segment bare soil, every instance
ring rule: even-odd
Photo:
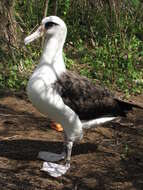
[[[43,150],[45,151],[60,152],[62,149],[62,133],[52,130],[49,124],[49,120],[36,111],[27,98],[22,92],[17,94],[6,92],[0,92],[0,190],[143,190],[143,110],[137,109],[134,110],[129,114],[127,119],[122,118],[122,123],[113,123],[85,131],[83,140],[75,145],[73,149],[70,169],[65,176],[58,178],[52,178],[47,174],[40,171],[42,165],[42,161],[38,160],[37,157],[38,152]],[[138,103],[143,105],[143,95],[130,98]]]

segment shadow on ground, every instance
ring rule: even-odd
[[[42,161],[37,159],[37,155],[40,150],[55,152],[57,153],[62,151],[63,140],[62,133],[56,132],[49,127],[49,120],[38,113],[29,102],[24,94],[13,94],[6,92],[8,93],[1,93],[0,98],[0,190],[142,190],[143,188],[143,111],[139,110],[135,110],[129,115],[127,119],[123,119],[124,125],[114,123],[85,131],[83,140],[74,146],[72,154],[71,167],[67,174],[57,179],[51,178],[47,174],[40,171],[42,165]],[[135,98],[137,102],[142,102],[143,96]]]

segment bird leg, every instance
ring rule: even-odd
[[[66,165],[69,165],[70,168],[70,165],[71,155],[73,144],[73,142],[71,141],[67,141],[69,140],[65,141],[65,145],[66,151],[65,149],[66,157],[66,161],[65,159]]]
[[[70,167],[71,151],[72,153],[73,142],[66,139],[66,135],[63,137],[65,137],[63,154],[66,155],[65,165],[62,165],[50,162],[45,162],[44,161],[43,166],[41,170],[49,173],[50,176],[55,177],[59,177],[65,174]]]
[[[63,149],[63,153],[65,153],[65,161],[67,165],[68,163],[70,167],[71,154],[73,145],[73,141],[69,140],[68,139],[64,131],[64,140]]]

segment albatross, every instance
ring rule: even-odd
[[[100,86],[93,84],[91,80],[72,72],[67,70],[64,62],[63,55],[63,48],[67,33],[67,28],[65,22],[60,18],[56,16],[50,16],[44,18],[41,23],[37,30],[32,34],[25,38],[24,42],[27,44],[44,35],[45,35],[45,43],[43,52],[40,61],[29,80],[27,87],[27,93],[30,100],[35,107],[44,115],[62,125],[64,132],[64,143],[63,152],[59,154],[48,152],[40,152],[38,157],[45,161],[41,170],[48,172],[52,177],[58,177],[66,173],[70,167],[70,163],[72,148],[74,142],[82,139],[83,135],[83,129],[88,128],[114,120],[120,116],[126,116],[126,113],[134,107],[140,107],[130,102],[126,102],[117,98],[111,93],[106,89]],[[53,163],[61,160],[65,158],[65,163],[61,164]]]

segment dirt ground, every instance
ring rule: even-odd
[[[84,132],[84,136],[83,140],[75,145],[73,149],[71,163],[71,167],[67,174],[57,179],[51,178],[47,174],[40,171],[42,165],[42,161],[37,159],[37,155],[39,151],[45,151],[60,152],[62,149],[62,133],[52,130],[49,126],[49,120],[38,113],[29,102],[24,94],[22,93],[13,94],[8,92],[0,92],[0,190],[143,190],[143,110],[136,109],[131,113],[129,114],[127,119],[122,119],[122,124],[113,123],[93,129]],[[143,106],[143,95],[130,98]]]

